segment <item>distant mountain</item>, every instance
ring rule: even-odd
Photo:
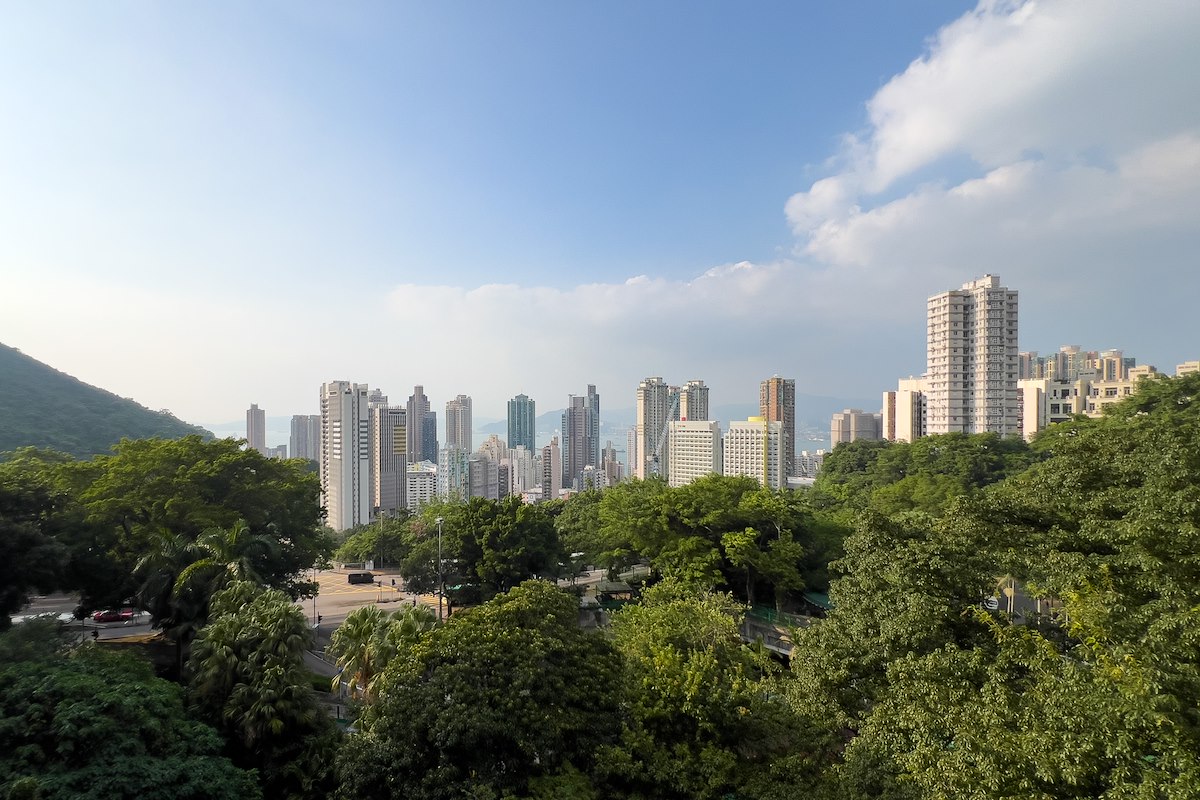
[[[106,453],[122,438],[179,438],[193,433],[211,438],[212,434],[203,429],[183,422],[166,412],[157,412],[98,388],[91,386],[23,354],[19,350],[0,344],[0,454],[25,446],[53,449],[80,457]]]

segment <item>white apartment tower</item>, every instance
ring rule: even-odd
[[[659,377],[649,377],[638,384],[636,399],[636,411],[635,424],[637,452],[630,456],[633,466],[633,473],[636,477],[644,479],[655,473],[666,476],[667,472],[665,437],[667,426],[673,415],[670,387]],[[659,449],[659,443],[663,441],[663,448]]]
[[[321,414],[321,437],[320,478],[328,525],[336,531],[341,531],[370,521],[372,501],[370,481],[370,429],[367,385],[341,381],[322,383],[320,400]]]
[[[253,449],[264,455],[267,454],[266,442],[265,411],[259,408],[256,404],[252,404],[246,413],[246,438],[249,449]]]
[[[669,422],[669,463],[668,484],[672,487],[679,487],[710,474],[722,474],[722,442],[720,425],[717,421],[695,420],[685,420]]]
[[[1017,292],[1000,285],[998,276],[987,275],[967,283],[959,290],[952,290],[930,297],[927,302],[927,361],[926,428],[928,434],[997,432],[1002,435],[1016,434],[1019,429],[1017,378],[1018,374],[1018,313]]]
[[[744,475],[753,477],[769,488],[777,489],[785,487],[787,475],[783,458],[783,422],[769,421],[762,417],[752,417],[745,421],[731,422],[723,440],[723,474],[729,476]]]

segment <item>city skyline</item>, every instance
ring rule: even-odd
[[[391,390],[423,382],[437,411],[461,389],[473,396],[475,415],[498,420],[517,391],[545,402],[593,382],[614,409],[630,405],[626,389],[647,375],[705,376],[714,407],[753,400],[748,388],[772,373],[796,377],[796,391],[865,398],[924,368],[924,330],[911,311],[936,292],[990,272],[1022,291],[1020,350],[1047,352],[1068,341],[1125,350],[1165,371],[1196,356],[1190,302],[1200,291],[1192,256],[1200,242],[1200,108],[1178,99],[1200,94],[1197,4],[939,2],[917,6],[769,4],[750,14],[738,7],[525,5],[518,8],[363,3],[347,9],[308,4],[155,8],[120,2],[59,13],[51,6],[15,6],[0,34],[0,96],[10,123],[1,133],[0,341],[91,384],[205,426],[242,418],[248,400],[282,415],[315,413],[311,389],[335,374]],[[333,311],[359,330],[353,348],[320,325]],[[491,345],[483,359],[461,359],[480,340]]]

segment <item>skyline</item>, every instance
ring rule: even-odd
[[[345,379],[383,388],[396,398],[422,383],[436,411],[458,393],[472,396],[478,416],[503,419],[506,401],[521,392],[553,408],[581,385],[596,384],[610,409],[628,408],[643,377],[707,381],[714,406],[750,401],[766,376],[795,377],[797,393],[873,397],[925,368],[925,298],[991,272],[1022,295],[1020,349],[1052,352],[1065,343],[1120,349],[1165,372],[1200,355],[1190,310],[1200,286],[1193,258],[1200,240],[1200,109],[1184,100],[1200,94],[1200,56],[1192,52],[1200,7],[1187,4],[941,3],[905,8],[812,9],[765,3],[752,17],[732,8],[606,6],[602,8],[357,5],[347,10],[308,5],[216,3],[199,11],[118,3],[56,15],[51,7],[13,7],[0,36],[0,106],[15,123],[0,130],[0,279],[0,341],[87,382],[200,425],[241,418],[251,401],[273,413],[315,413],[320,383]]]

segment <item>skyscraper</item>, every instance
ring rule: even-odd
[[[519,394],[508,402],[507,410],[508,432],[508,447],[514,448],[522,446],[531,453],[534,449],[536,438],[536,402],[524,394]]]
[[[547,500],[557,499],[561,493],[561,455],[558,437],[553,437],[550,443],[541,449],[541,500]]]
[[[987,275],[955,289],[932,296],[927,302],[926,430],[931,435],[955,432],[972,433],[993,432],[1005,435],[1018,433],[1020,420],[1017,383],[1019,367],[1018,348],[1018,311],[1017,292],[1000,285],[998,276]]]
[[[599,466],[599,407],[600,399],[594,385],[588,385],[588,392],[586,396],[569,395],[567,408],[562,415],[563,456],[562,461],[562,486],[578,488],[578,478],[585,468]]]
[[[407,430],[405,409],[397,406],[389,406],[385,404],[370,404],[371,440],[372,444],[371,453],[372,506],[382,514],[391,515],[406,507],[407,473]]]
[[[446,447],[468,451],[473,450],[472,407],[471,397],[461,394],[446,403]]]
[[[289,447],[292,458],[302,458],[312,461],[319,461],[321,457],[321,415],[293,415],[291,419]]]
[[[425,445],[424,422],[426,414],[430,412],[430,405],[421,385],[416,385],[412,394],[408,399],[406,406],[407,439],[408,457],[409,463],[416,463],[422,460],[437,462],[437,447],[434,445],[432,458]]]
[[[437,463],[440,451],[437,426],[437,416],[435,411],[425,411],[420,428],[422,440],[421,445],[421,460]]]
[[[784,479],[794,471],[795,453],[795,380],[774,376],[761,382],[760,387],[760,415],[769,421],[781,423],[782,449],[785,468]]]
[[[637,453],[630,456],[633,466],[633,473],[636,477],[644,479],[653,474],[667,476],[666,463],[667,455],[665,441],[667,425],[672,415],[672,406],[670,400],[670,388],[661,377],[648,377],[638,384],[636,396],[635,422]],[[660,440],[663,444],[661,451],[659,447]]]
[[[258,408],[257,404],[252,404],[246,413],[246,438],[248,447],[257,451],[261,454],[266,455],[265,426],[265,411]]]
[[[702,380],[689,380],[680,391],[680,406],[678,416],[678,420],[695,421],[709,421],[709,389]]]
[[[341,381],[332,381],[322,385],[320,398],[321,414],[321,443],[320,478],[328,525],[337,532],[369,521],[371,517],[370,456],[370,432],[367,385]]]

